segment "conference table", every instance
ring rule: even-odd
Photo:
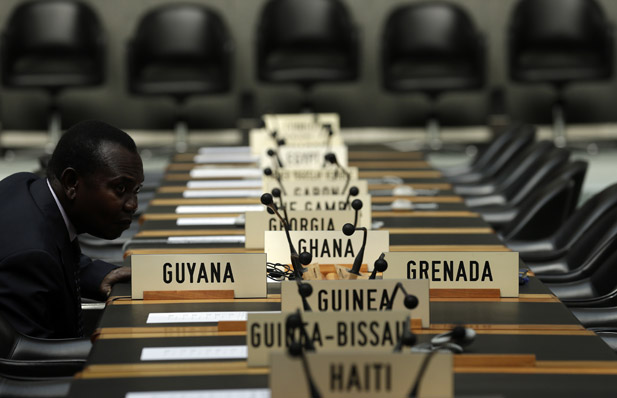
[[[617,392],[617,355],[591,331],[584,329],[570,311],[536,278],[531,276],[528,282],[520,286],[518,298],[482,297],[446,297],[430,295],[430,328],[411,327],[420,343],[457,325],[472,327],[477,333],[475,341],[454,357],[454,384],[456,397],[613,397]],[[269,378],[275,377],[267,367],[248,367],[245,358],[204,360],[196,359],[143,361],[144,348],[246,346],[246,330],[227,330],[206,317],[197,321],[160,324],[147,323],[147,317],[153,313],[207,313],[280,311],[280,283],[268,283],[268,296],[261,299],[220,299],[132,300],[130,284],[115,285],[93,338],[94,344],[85,368],[72,383],[69,397],[213,397],[240,389],[268,395]],[[349,165],[359,167],[360,178],[368,179],[373,199],[372,219],[376,228],[390,230],[390,251],[510,251],[479,215],[468,209],[437,170],[433,169],[422,152],[401,152],[382,146],[351,146],[349,153]],[[235,198],[186,198],[191,169],[201,166],[193,162],[195,153],[174,155],[154,198],[142,216],[139,232],[125,247],[125,255],[156,253],[236,253],[261,251],[245,249],[241,240],[228,243],[168,243],[169,236],[244,236],[243,225],[207,226],[177,226],[179,217],[209,217],[203,214],[177,214],[177,206],[235,204],[260,206],[259,197]],[[388,193],[398,185],[383,176],[393,177],[418,191],[428,190],[425,196],[393,196]],[[419,207],[406,210],[383,209],[398,199],[408,200]],[[240,212],[220,214],[215,216],[240,217]],[[245,163],[230,166],[247,167]]]

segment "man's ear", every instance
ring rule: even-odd
[[[78,174],[74,168],[68,167],[62,173],[60,179],[61,184],[64,192],[66,196],[69,200],[74,200],[76,196],[79,183],[79,178]]]

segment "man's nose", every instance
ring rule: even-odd
[[[126,211],[128,211],[132,213],[136,212],[136,211],[138,207],[138,203],[137,194],[133,194],[129,196],[129,197],[125,202],[124,207]]]

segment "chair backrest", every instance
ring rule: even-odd
[[[514,80],[550,80],[583,79],[608,77],[612,74],[613,54],[613,35],[602,9],[596,0],[520,0],[514,7],[510,20],[508,39],[510,74]],[[546,73],[524,74],[524,68],[544,67],[570,69],[565,75],[552,73],[553,77]],[[599,69],[594,76],[589,76],[589,72],[580,72],[580,66],[593,61],[594,68]]]
[[[175,3],[160,6],[148,11],[139,20],[134,36],[129,43],[127,57],[127,80],[129,91],[138,94],[171,95],[181,98],[195,94],[219,93],[229,91],[231,84],[231,71],[232,43],[227,27],[221,16],[214,10],[198,4]]]
[[[572,214],[555,235],[554,241],[555,247],[566,247],[578,240],[587,232],[590,227],[600,219],[604,217],[612,210],[617,207],[617,184],[613,184],[590,198],[579,208]]]
[[[32,63],[38,59],[38,69],[44,71],[48,62],[52,60],[78,56],[82,59],[89,59],[92,75],[90,84],[97,84],[103,81],[104,75],[104,38],[102,25],[93,9],[83,2],[70,0],[52,0],[48,1],[34,0],[19,4],[8,18],[3,37],[1,61],[3,66],[2,71],[4,84],[11,86],[20,85],[13,77],[13,73],[19,73],[18,65],[24,63],[24,57],[39,57],[31,59]],[[50,70],[55,66],[51,65]]]
[[[574,181],[567,179],[557,179],[532,196],[528,197],[520,206],[520,210],[517,216],[504,227],[501,232],[504,242],[511,239],[534,240],[544,238],[554,233],[555,229],[562,225],[563,221],[567,216],[567,209],[570,208],[570,203],[572,199],[572,192],[574,188]]]
[[[343,2],[339,0],[270,0],[264,6],[258,19],[256,51],[257,69],[257,77],[263,81],[293,81],[303,84],[312,84],[320,81],[337,80],[354,80],[358,73],[357,34],[349,12]],[[289,62],[286,67],[295,68],[295,72],[288,77],[273,74],[270,65],[274,55],[277,57],[283,53]],[[316,70],[336,67],[346,72],[334,74]],[[303,74],[300,69],[306,70]]]
[[[484,79],[484,49],[483,40],[467,12],[459,5],[443,1],[425,1],[400,6],[394,9],[386,19],[381,43],[382,73],[384,88],[396,91],[404,91],[406,86],[397,82],[398,70],[402,69],[400,65],[408,65],[400,77],[408,79],[413,76],[424,77],[425,84],[416,84],[421,91],[430,91],[433,85],[435,93],[442,90],[481,87]],[[461,74],[468,79],[468,83],[461,87],[462,78],[456,79],[447,75]],[[444,77],[432,84],[426,77]],[[447,84],[447,77],[451,77],[452,84]]]

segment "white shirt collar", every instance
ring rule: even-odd
[[[60,202],[51,186],[51,185],[48,179],[46,181],[49,189],[60,211],[69,234],[69,239],[72,243],[77,237],[76,229],[70,221]]]

